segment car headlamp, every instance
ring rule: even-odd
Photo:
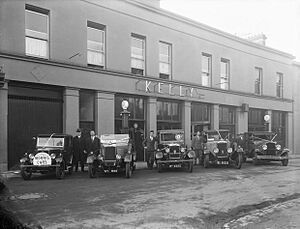
[[[171,152],[170,151],[170,148],[166,148],[165,151],[167,153]]]
[[[157,160],[158,159],[162,159],[163,157],[163,153],[161,152],[157,152],[156,155]]]
[[[218,147],[217,149],[216,147],[213,151],[214,153],[218,153],[219,151]]]
[[[20,163],[25,163],[26,162],[26,158],[21,158],[20,161]]]
[[[267,150],[267,145],[263,145],[262,148],[263,150]]]
[[[56,155],[55,153],[51,153],[50,157],[53,159],[55,159]]]
[[[117,160],[120,160],[121,159],[121,155],[119,154],[117,154],[116,157]]]
[[[279,150],[281,150],[281,145],[277,144],[279,145],[276,145],[276,149]]]
[[[233,149],[232,148],[228,148],[227,151],[228,153],[232,153]]]
[[[181,148],[180,150],[182,154],[183,153],[185,152],[185,148]]]
[[[195,158],[195,156],[196,156],[194,151],[189,151],[188,153],[188,157],[191,158]]]
[[[29,153],[29,158],[32,159],[34,159],[34,155],[31,153],[30,155]]]

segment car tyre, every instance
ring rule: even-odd
[[[209,154],[206,154],[204,157],[204,168],[208,168],[209,166]]]
[[[235,161],[235,168],[237,169],[241,169],[243,161],[243,157],[242,154],[239,153]]]
[[[56,178],[59,179],[63,179],[65,174],[65,163],[63,160],[57,168],[56,166]]]
[[[91,178],[95,178],[96,176],[96,169],[94,164],[93,163],[89,163],[91,164],[88,164],[88,169],[89,177]]]
[[[132,169],[130,165],[130,163],[126,163],[125,168],[125,172],[126,178],[130,178],[132,174]]]
[[[285,159],[280,162],[282,162],[282,166],[287,166],[289,161],[288,159]]]
[[[29,172],[26,168],[22,168],[21,171],[21,175],[24,180],[30,180],[32,176],[32,172],[30,168]]]

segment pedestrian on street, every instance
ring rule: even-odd
[[[90,133],[90,137],[87,138],[86,145],[86,150],[87,154],[85,156],[85,162],[87,158],[87,155],[92,153],[97,154],[99,153],[100,149],[100,140],[96,135],[94,130],[91,130]]]
[[[139,128],[137,123],[134,123],[133,128],[131,128],[129,133],[130,135],[131,143],[132,141],[133,152],[135,152],[137,157],[136,159],[141,161],[143,158],[144,151],[143,144],[143,131]]]
[[[146,156],[147,164],[148,168],[152,169],[153,168],[154,160],[154,152],[156,151],[157,145],[157,139],[154,135],[154,131],[152,130],[151,130],[149,135],[143,142],[143,144],[146,149]]]
[[[203,146],[205,141],[204,140],[203,132],[201,135],[200,131],[197,131],[196,135],[192,140],[192,148],[195,152],[196,156],[196,162],[194,162],[198,165],[199,165],[201,161],[202,164],[203,158]]]
[[[83,137],[82,136],[81,129],[78,128],[76,132],[76,136],[73,139],[73,168],[75,168],[75,172],[79,171],[78,170],[78,162],[80,161],[81,166],[81,170],[83,171],[84,163],[85,163],[84,159],[85,149],[85,142]]]

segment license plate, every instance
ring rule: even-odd
[[[227,165],[228,163],[228,161],[217,161],[217,164],[223,165]]]
[[[177,164],[173,165],[170,165],[170,167],[177,168],[181,168],[181,164]]]
[[[266,159],[280,159],[280,157],[271,155],[264,155],[263,157]]]
[[[51,165],[51,157],[46,153],[40,153],[36,154],[33,160],[33,165],[40,166]]]

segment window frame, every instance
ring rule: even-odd
[[[257,73],[259,73],[258,77],[257,75],[255,76],[256,78],[255,77],[254,88],[254,94],[258,95],[262,95],[263,93],[263,68],[259,67],[255,67],[255,73],[259,72]],[[256,91],[257,87],[257,84],[259,84],[259,92]]]
[[[161,41],[159,41],[159,74],[159,78],[167,80],[172,80],[172,72],[173,74],[172,67],[172,44],[167,42]],[[160,57],[161,57],[162,53],[161,55],[160,48],[161,46],[160,45],[166,45],[168,48],[168,62],[162,61]],[[166,64],[170,65],[169,66],[169,74],[161,73],[160,66],[161,63]],[[163,78],[162,76],[168,76],[168,79]]]
[[[276,76],[280,78],[276,78],[276,97],[281,98],[283,98],[283,73],[279,72],[278,73],[277,71]],[[278,93],[278,87],[279,89],[279,96]]]
[[[202,53],[201,58],[201,86],[209,87],[211,86],[212,78],[212,55],[207,53]],[[203,69],[203,59],[204,57],[208,58],[209,63],[208,64],[208,72],[205,72]],[[203,84],[203,75],[206,74],[208,78],[208,84],[206,85]]]
[[[221,70],[222,70],[222,66],[221,68],[220,66],[220,88],[223,90],[230,90],[230,61],[229,59],[221,58],[220,65],[221,66],[223,62],[224,63],[226,64],[226,73],[225,77],[223,76]],[[226,83],[227,87],[223,88],[223,85],[225,85]],[[222,78],[225,82],[223,83],[222,82]]]
[[[49,59],[50,57],[50,11],[48,10],[26,4],[25,7],[25,40],[24,38],[25,44],[25,55],[28,56],[44,59]],[[27,29],[26,16],[27,13],[32,13],[37,15],[42,16],[46,18],[46,22],[47,26],[46,30],[47,32],[45,38],[40,37],[32,35],[35,33],[38,34],[44,34],[43,32],[31,30],[32,29]],[[27,47],[26,42],[27,38],[28,38],[41,41],[45,41],[46,43],[46,56],[42,56],[29,53],[27,53]],[[29,36],[28,34],[29,31]]]
[[[146,38],[147,37],[132,33],[131,36],[131,47],[130,45],[131,50],[130,54],[131,66],[131,73],[135,75],[145,76],[146,74]],[[143,55],[143,59],[140,59],[135,57],[134,58],[132,54],[133,54],[132,50],[133,46],[133,39],[139,40],[143,41],[142,45]],[[144,67],[143,69],[135,68],[132,65],[132,61],[133,59],[138,60],[142,60],[143,62]],[[142,71],[142,74],[134,73],[133,70]]]

